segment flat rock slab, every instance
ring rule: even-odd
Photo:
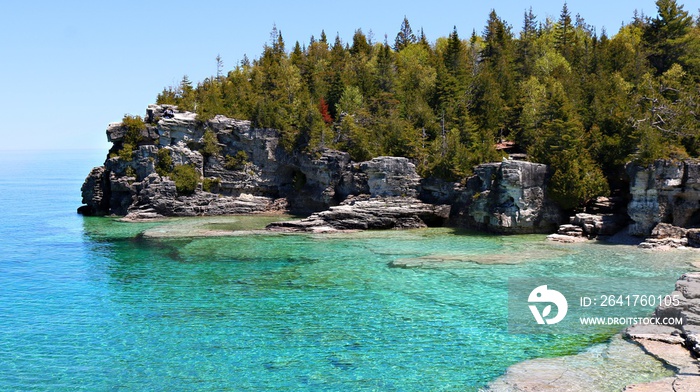
[[[580,392],[621,390],[629,385],[634,387],[651,382],[659,383],[659,388],[670,386],[675,378],[670,370],[653,357],[644,353],[637,345],[616,336],[608,343],[596,346],[579,354],[563,357],[536,359],[519,363],[510,367],[505,374],[490,384],[486,391],[498,392],[511,391],[516,392],[533,391],[555,391]],[[637,389],[643,391],[650,391],[655,389]],[[661,392],[667,389],[658,389]]]
[[[204,237],[245,236],[262,234],[267,235],[275,234],[264,230],[265,224],[282,219],[292,219],[293,217],[288,215],[274,214],[259,214],[255,215],[246,215],[178,218],[165,218],[161,219],[159,224],[144,231],[141,235],[145,238],[181,238]]]
[[[693,372],[698,373],[698,361],[690,355],[690,351],[681,345],[680,342],[675,344],[664,342],[666,341],[643,339],[633,339],[643,347],[646,352],[679,370],[681,373],[688,372]]]
[[[584,237],[579,237],[561,234],[552,234],[547,237],[547,240],[552,241],[564,243],[569,243],[584,242],[589,241],[588,238]]]
[[[434,205],[424,203],[417,199],[406,197],[383,197],[361,198],[347,198],[341,205],[332,207],[327,210],[313,214],[307,218],[301,220],[271,223],[267,226],[267,230],[282,232],[300,232],[323,233],[351,230],[396,229],[425,228],[430,224],[440,226],[446,222],[449,217],[450,205]]]
[[[678,375],[680,376],[666,378],[649,383],[635,384],[627,386],[623,391],[644,392],[695,392],[700,391],[700,376],[690,375]]]
[[[623,391],[646,392],[675,392],[673,385],[677,378],[674,377],[668,377],[653,382],[638,384],[633,384],[628,386],[623,389]]]

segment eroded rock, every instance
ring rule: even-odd
[[[547,165],[523,161],[505,160],[501,162],[483,164],[474,168],[475,175],[468,179],[463,189],[455,191],[456,199],[453,206],[452,220],[459,225],[484,230],[502,233],[550,233],[556,230],[562,219],[562,215],[559,207],[546,197],[546,190],[550,174]]]
[[[202,124],[193,113],[181,111],[174,105],[149,105],[146,115],[146,128],[141,140],[130,153],[124,150],[124,126],[120,123],[110,124],[107,133],[113,146],[103,168],[93,170],[83,187],[84,205],[80,210],[87,214],[112,214],[139,217],[207,215],[258,212],[284,205],[293,213],[310,214],[341,205],[336,215],[355,202],[354,219],[368,218],[371,222],[337,224],[352,227],[416,227],[438,221],[443,225],[444,205],[452,205],[449,224],[509,233],[552,232],[561,217],[558,208],[546,198],[546,186],[549,174],[547,166],[523,161],[506,161],[478,166],[466,185],[433,179],[421,180],[411,160],[401,157],[378,157],[365,162],[352,162],[347,153],[325,148],[311,153],[291,152],[280,145],[280,134],[277,130],[253,128],[249,122],[218,115]],[[179,194],[168,172],[178,165],[191,165],[201,178],[193,194]],[[208,131],[215,135],[219,153],[204,156],[201,151]],[[406,216],[388,218],[376,210],[380,204],[392,210],[405,211]],[[346,199],[364,194],[371,196],[373,200]],[[425,209],[432,210],[427,216],[422,214]]]
[[[448,220],[450,208],[448,205],[438,205],[426,204],[415,198],[397,197],[379,197],[375,198],[363,197],[349,198],[338,206],[332,207],[328,210],[313,214],[307,218],[301,220],[278,222],[268,225],[267,229],[273,231],[296,232],[326,232],[352,230],[395,229],[421,228],[429,226],[441,226]]]
[[[649,166],[643,167],[633,164],[627,165],[627,171],[630,178],[630,189],[631,199],[628,206],[628,213],[633,222],[629,227],[629,234],[640,236],[647,236],[651,234],[651,230],[659,223],[669,223],[675,226],[688,228],[700,224],[700,161],[690,159],[682,161],[666,160],[658,160]]]

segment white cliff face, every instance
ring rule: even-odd
[[[648,236],[658,223],[669,223],[679,227],[693,227],[700,224],[700,162],[695,160],[674,161],[670,160],[658,160],[645,168],[630,163],[626,168],[630,178],[630,191],[631,199],[628,205],[628,213],[633,222],[629,227],[629,234],[637,236]]]

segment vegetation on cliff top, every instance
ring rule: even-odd
[[[280,129],[285,147],[312,151],[322,146],[348,151],[356,161],[383,155],[406,156],[415,162],[421,174],[453,179],[464,178],[475,164],[502,159],[496,143],[507,140],[515,142],[515,148],[530,155],[529,159],[550,164],[554,171],[552,194],[565,206],[572,207],[593,196],[607,192],[609,182],[613,187],[623,164],[632,159],[645,163],[657,158],[700,155],[700,23],[673,0],[657,0],[657,16],[649,17],[637,14],[612,37],[587,24],[579,14],[573,17],[565,3],[557,20],[538,20],[531,9],[525,13],[519,35],[492,10],[480,35],[473,32],[466,40],[455,30],[431,43],[422,30],[415,33],[405,17],[394,42],[375,42],[358,29],[349,44],[336,37],[331,43],[324,32],[304,45],[297,42],[289,52],[281,34],[275,27],[260,57],[252,62],[246,59],[224,76],[221,59],[217,56],[217,74],[195,85],[185,76],[179,86],[166,88],[158,95],[158,103],[177,104],[181,109],[195,111],[203,121],[217,114],[252,120],[254,126]]]

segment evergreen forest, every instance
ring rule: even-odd
[[[532,9],[525,11],[518,33],[492,10],[482,30],[464,34],[453,28],[448,36],[430,40],[422,30],[414,30],[405,17],[394,39],[386,36],[379,43],[358,28],[349,43],[322,33],[305,43],[288,44],[276,27],[258,59],[243,58],[232,71],[224,73],[221,57],[216,58],[217,74],[195,84],[186,75],[178,85],[164,88],[156,102],[195,112],[202,123],[218,114],[251,121],[254,127],[279,129],[284,149],[318,154],[324,147],[347,151],[356,162],[384,155],[409,157],[416,165],[420,174],[455,181],[463,180],[477,164],[504,159],[506,152],[526,154],[529,160],[552,166],[551,196],[566,208],[575,208],[592,197],[611,193],[621,186],[625,163],[633,161],[644,166],[659,158],[680,159],[700,156],[700,11],[696,17],[674,0],[657,0],[657,15],[647,16],[635,12],[614,36],[595,28],[564,5],[557,20],[539,19]]]

